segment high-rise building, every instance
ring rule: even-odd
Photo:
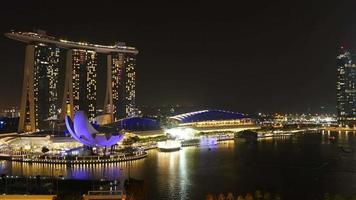
[[[117,121],[122,118],[134,116],[136,111],[135,98],[135,61],[136,63],[135,57],[137,53],[112,53],[107,56],[107,90],[106,95],[105,102],[107,113],[111,114],[112,121]]]
[[[40,129],[46,129],[51,121],[56,120],[60,110],[61,114],[59,120],[64,119],[65,114],[73,117],[75,112],[81,110],[85,112],[92,122],[96,116],[97,104],[97,55],[98,53],[107,55],[107,66],[108,72],[105,105],[107,112],[104,114],[110,114],[110,121],[116,121],[121,118],[132,116],[136,110],[135,101],[135,55],[139,53],[136,48],[127,46],[123,43],[119,43],[114,45],[103,45],[59,39],[48,35],[43,31],[35,32],[13,32],[5,34],[8,38],[27,43],[25,63],[23,88],[20,111],[19,131],[34,131]],[[58,107],[58,94],[63,92],[58,88],[60,49],[67,49],[63,99],[61,108]]]
[[[33,131],[39,129],[45,129],[49,127],[49,123],[47,120],[50,118],[57,118],[58,110],[58,81],[60,49],[52,45],[41,43],[33,43],[26,46],[26,56],[25,61],[23,87],[21,101],[19,131]]]
[[[124,105],[124,88],[125,90],[124,81],[124,75],[125,71],[124,60],[124,53],[112,53],[107,56],[107,88],[104,105],[106,106],[106,113],[109,113],[111,117],[111,121],[116,121],[124,116],[124,107],[119,105]]]
[[[135,70],[136,60],[135,55],[131,54],[125,54],[127,55],[125,61],[125,81],[124,79],[125,85],[125,112],[126,116],[124,117],[130,117],[136,115],[136,102],[135,104],[136,92],[135,90],[136,86],[136,75]]]
[[[97,78],[97,53],[94,51],[82,49],[72,49],[67,51],[67,63],[65,83],[65,90],[62,108],[67,115],[72,116],[75,112],[80,110],[85,111],[88,117],[91,121],[95,118],[96,114]]]
[[[337,90],[337,108],[338,120],[341,125],[345,125],[352,126],[356,125],[356,66],[352,59],[352,56],[349,51],[348,51],[343,48],[342,47],[340,53],[337,57],[337,82],[336,86]]]

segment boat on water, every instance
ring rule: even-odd
[[[157,147],[160,151],[165,152],[179,151],[181,149],[182,145],[181,141],[175,140],[167,140],[165,141],[157,142]]]
[[[217,145],[218,141],[219,140],[215,137],[203,137],[200,139],[199,146],[203,147],[205,146],[209,146],[207,147],[212,146],[213,146]]]
[[[269,138],[284,137],[291,136],[294,134],[290,133],[280,133],[268,132],[266,133],[258,133],[257,138],[260,139],[265,138]]]
[[[337,140],[336,139],[336,137],[334,136],[329,136],[328,140],[329,139],[331,141]]]
[[[257,138],[271,138],[275,136],[273,133],[258,133],[257,136]]]
[[[340,144],[339,148],[341,152],[346,153],[352,153],[352,148],[351,148],[348,146],[341,146]]]
[[[342,149],[344,153],[352,153],[352,149],[348,147],[343,147]]]

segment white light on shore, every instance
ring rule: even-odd
[[[197,131],[191,128],[183,127],[175,127],[177,128],[166,129],[165,132],[174,137],[178,139],[182,139],[184,140],[188,139],[192,139],[194,136],[196,132]]]

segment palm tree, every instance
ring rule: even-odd
[[[226,198],[226,200],[234,200],[234,197],[232,193],[230,192],[229,192]]]
[[[245,198],[241,195],[240,194],[237,198],[237,200],[245,200]]]
[[[214,200],[214,196],[211,194],[207,194],[205,199],[208,200]]]
[[[254,200],[253,196],[249,193],[247,193],[245,197],[246,200]]]
[[[225,198],[224,194],[220,193],[222,194],[219,194],[218,199],[219,200],[225,200]]]

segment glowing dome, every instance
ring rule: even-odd
[[[121,135],[118,133],[101,133],[96,130],[89,122],[87,117],[83,111],[79,111],[75,113],[74,118],[74,124],[73,122],[69,116],[66,116],[65,121],[67,129],[73,138],[79,142],[87,146],[94,147],[110,147],[114,145],[118,142],[123,139],[123,135]]]

